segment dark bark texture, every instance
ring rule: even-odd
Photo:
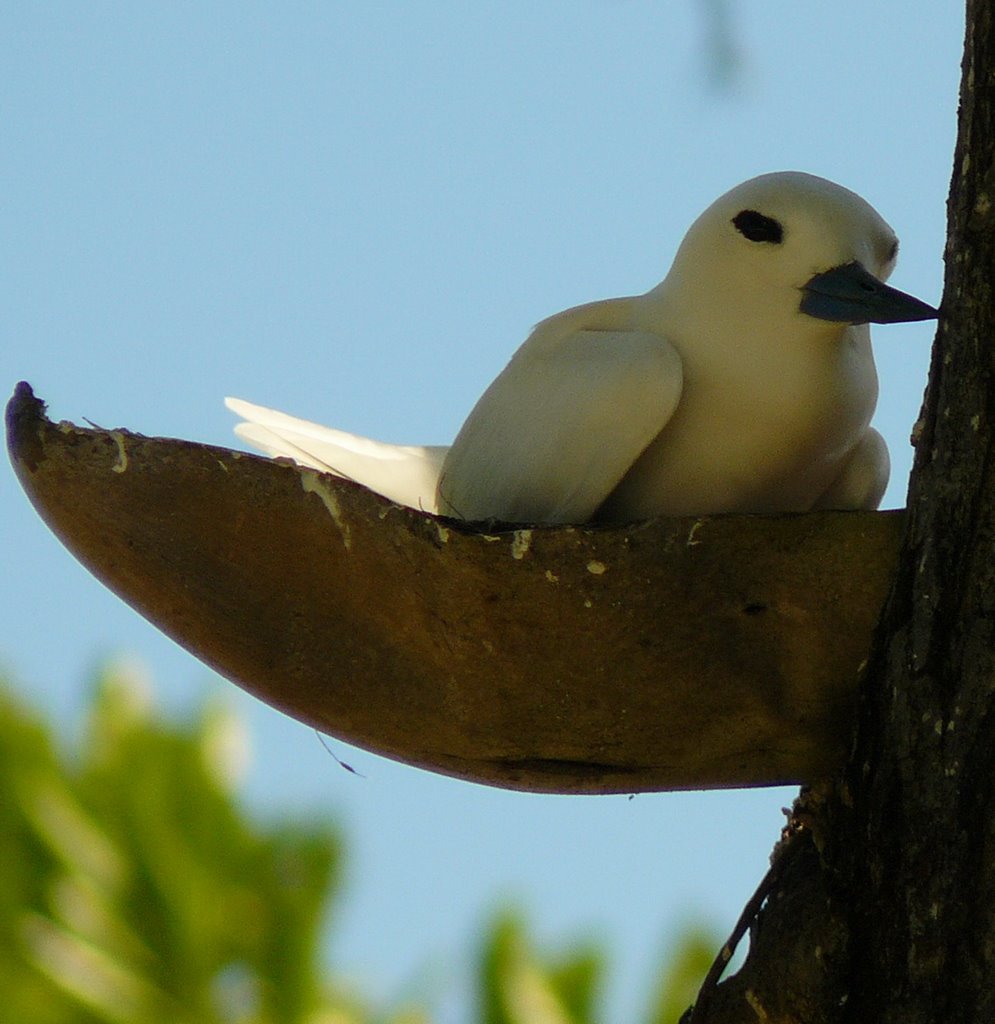
[[[883,614],[862,690],[855,743],[847,768],[819,796],[803,798],[799,832],[779,851],[785,865],[755,926],[750,957],[741,973],[705,995],[696,1021],[851,1022],[882,1024],[988,1024],[995,1019],[995,467],[992,456],[995,409],[995,30],[992,0],[969,0],[959,126],[950,198],[944,301],[918,439],[909,503],[909,516],[898,572]]]
[[[884,615],[859,722],[858,741],[839,797],[834,801],[829,864],[839,876],[836,892],[850,930],[849,988],[845,1020],[915,1023],[995,1022],[995,542],[995,465],[992,460],[995,383],[995,34],[992,0],[969,1],[959,129],[951,189],[943,314],[936,342],[909,500],[910,519],[898,577]]]

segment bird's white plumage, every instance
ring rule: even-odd
[[[448,447],[444,446],[406,446],[387,444],[297,418],[235,398],[225,398],[225,405],[245,421],[235,426],[236,434],[271,457],[287,457],[302,465],[361,483],[393,501],[435,514],[437,483]]]
[[[450,448],[385,445],[229,398],[227,405],[247,421],[236,428],[239,435],[266,452],[353,479],[401,504],[463,519],[537,523],[622,522],[664,515],[877,507],[888,479],[888,448],[870,425],[878,388],[866,321],[892,322],[933,316],[931,308],[884,285],[894,265],[898,241],[884,220],[859,196],[823,179],[794,171],[753,178],[722,196],[692,224],[664,281],[645,295],[596,302],[560,313],[540,323],[478,402]]]
[[[493,518],[492,509],[501,509],[499,518],[511,522],[583,522],[589,520],[647,445],[664,428],[680,399],[683,378],[679,353],[665,338],[651,332],[598,329],[598,322],[613,323],[617,318],[610,302],[573,310],[539,326],[532,336],[544,339],[540,352],[523,347],[479,401],[444,463],[440,484],[440,509],[446,514],[471,521]]]

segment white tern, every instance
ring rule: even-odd
[[[267,453],[357,481],[397,503],[463,520],[537,524],[626,523],[656,516],[876,508],[887,484],[890,463],[884,439],[869,425],[879,389],[867,324],[935,319],[938,310],[884,284],[895,265],[898,243],[894,232],[871,206],[855,193],[822,178],[796,171],[754,177],[721,196],[691,225],[664,280],[644,295],[598,301],[561,312],[540,323],[475,405],[451,447],[395,446],[352,435],[231,398],[225,404],[246,421],[235,427],[239,436]]]

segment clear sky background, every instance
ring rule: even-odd
[[[903,238],[895,285],[934,303],[940,299],[945,206],[954,137],[963,12],[959,0],[917,6],[862,0],[727,3],[736,64],[726,89],[713,78],[709,7],[700,0],[593,0],[378,2],[5,4],[0,12],[0,259],[0,390],[26,378],[58,417],[231,446],[233,419],[220,404],[227,393],[384,440],[444,444],[535,321],[581,301],[643,291],[662,278],[686,226],[722,191],[759,172],[799,168],[837,180],[869,199]],[[343,772],[307,729],[222,683],[103,588],[68,555],[31,509],[10,470],[0,469],[0,659],[25,691],[71,726],[85,702],[87,675],[102,658],[126,652],[147,664],[165,705],[183,709],[209,692],[227,694],[248,720],[255,755],[246,782],[253,805],[266,811],[333,814],[349,835],[348,892],[329,943],[334,964],[384,1000],[418,990],[444,1009],[460,1005],[456,983],[485,914],[503,898],[520,899],[543,940],[597,935],[615,958],[606,1020],[635,1020],[676,923],[699,916],[727,931],[764,870],[792,789],[594,798],[538,797],[477,788],[334,745],[366,778]],[[882,393],[877,422],[893,450],[894,478],[884,505],[903,505],[910,459],[908,437],[926,382],[931,324],[875,329]]]

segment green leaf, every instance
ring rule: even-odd
[[[479,971],[479,1002],[482,1024],[588,1024],[594,1020],[594,1011],[603,969],[602,957],[598,951],[586,945],[580,945],[559,956],[540,956],[534,952],[520,916],[507,909],[495,916],[486,936]]]
[[[661,970],[658,987],[654,996],[649,1017],[650,1024],[677,1024],[683,1014],[695,1001],[699,988],[716,956],[722,941],[713,931],[699,924],[691,924],[684,927],[679,933],[668,964]]]

